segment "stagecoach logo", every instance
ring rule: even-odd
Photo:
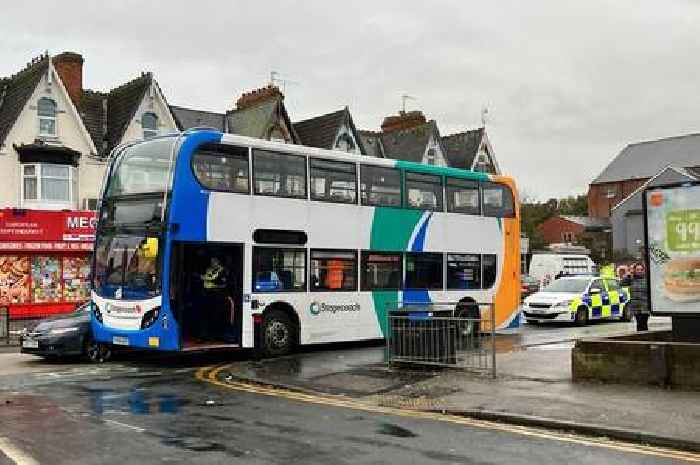
[[[315,316],[321,313],[330,313],[332,314],[350,312],[359,312],[361,307],[359,303],[345,304],[331,304],[316,302],[311,302],[309,309],[310,313]]]
[[[115,299],[119,300],[123,299],[122,298],[123,291],[121,287],[120,287],[115,290]]]

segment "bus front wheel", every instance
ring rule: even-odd
[[[262,332],[263,352],[264,356],[268,357],[272,357],[285,355],[291,352],[296,342],[296,329],[293,323],[287,314],[278,310],[272,310],[264,315]]]

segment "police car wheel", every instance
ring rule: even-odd
[[[575,321],[576,326],[586,326],[588,322],[588,309],[585,307],[580,307],[577,309]]]
[[[264,315],[263,332],[263,349],[264,355],[269,357],[286,355],[291,352],[295,344],[296,338],[296,330],[290,318],[283,312],[273,310]]]

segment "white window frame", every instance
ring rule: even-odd
[[[61,208],[73,208],[77,201],[78,197],[78,172],[77,168],[69,165],[46,163],[25,163],[21,165],[20,199],[22,207]],[[61,200],[49,199],[43,198],[42,183],[42,179],[65,179],[68,183],[68,190],[69,198]],[[68,177],[46,176],[43,175],[43,167],[47,166],[68,167]],[[32,178],[36,180],[36,199],[29,199],[25,198],[25,178]],[[34,175],[29,176],[25,176],[25,167],[34,167]]]
[[[143,139],[148,139],[159,135],[159,119],[157,114],[151,111],[143,113],[141,118],[141,122],[143,133]],[[152,115],[155,121],[155,128],[146,128],[144,125],[144,118],[148,115]]]
[[[51,98],[47,97],[41,97],[37,102],[37,112],[38,130],[39,136],[44,137],[49,137],[54,138],[58,136],[57,113],[58,113],[57,104],[55,100]],[[54,112],[53,116],[41,115],[39,113],[39,105],[42,100],[47,100],[53,103],[54,108]],[[43,131],[41,122],[46,120],[53,121],[53,133]]]

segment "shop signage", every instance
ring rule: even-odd
[[[0,214],[0,251],[25,251],[29,252],[48,251],[87,251],[92,250],[92,244],[95,238],[96,213],[91,211],[45,211],[33,210],[1,209]]]

